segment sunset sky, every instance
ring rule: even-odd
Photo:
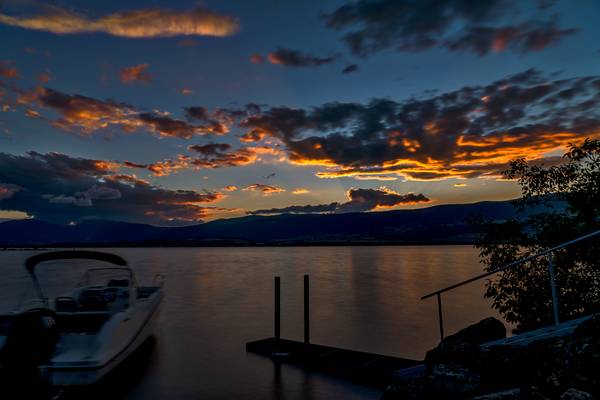
[[[499,179],[509,160],[524,157],[552,166],[568,144],[600,135],[600,1],[505,0],[213,1],[63,1],[3,0],[0,4],[0,219],[30,217],[61,223],[96,218],[173,225],[254,214],[372,211],[515,198],[520,194],[517,184]]]

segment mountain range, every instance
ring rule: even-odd
[[[0,223],[0,247],[32,246],[168,246],[235,245],[370,244],[431,244],[472,243],[476,234],[468,222],[469,217],[480,215],[487,219],[502,220],[518,216],[511,201],[488,201],[469,204],[440,205],[419,209],[337,214],[284,214],[272,216],[250,216],[228,219],[222,219],[196,225],[177,227],[161,227],[143,224],[102,220],[87,220],[75,225],[62,225],[34,219],[4,221]]]

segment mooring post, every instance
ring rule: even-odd
[[[309,289],[309,275],[304,275],[304,343],[309,345],[310,341],[310,312]]]
[[[276,339],[280,339],[280,277],[276,276],[274,279],[274,335]]]
[[[558,299],[556,287],[554,266],[552,254],[548,254],[547,257],[550,282],[553,307],[554,322],[557,326],[560,323],[559,318]]]
[[[442,310],[441,293],[437,293],[438,310],[439,324],[440,333],[441,339],[442,340],[444,339],[444,335],[443,318]]]

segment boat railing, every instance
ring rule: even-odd
[[[556,251],[585,240],[600,235],[600,230],[588,234],[566,242],[529,256],[514,261],[488,272],[483,273],[463,281],[435,291],[421,297],[421,301],[435,296],[437,299],[440,336],[444,339],[444,329],[442,305],[442,294],[455,289],[506,270],[522,265],[527,262],[545,256],[547,259],[549,282],[551,291],[553,310],[554,324],[560,324],[558,301],[558,297],[556,288],[554,264],[552,254]]]

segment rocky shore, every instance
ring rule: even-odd
[[[427,353],[424,365],[397,373],[393,382],[386,389],[381,400],[460,400],[464,399],[481,400],[507,400],[522,399],[545,400],[555,399],[566,400],[587,400],[600,398],[600,314],[579,325],[572,335],[537,340],[525,346],[517,345],[498,345],[484,348],[479,345],[506,337],[506,329],[501,322],[493,318],[486,319],[444,339],[438,346]]]

